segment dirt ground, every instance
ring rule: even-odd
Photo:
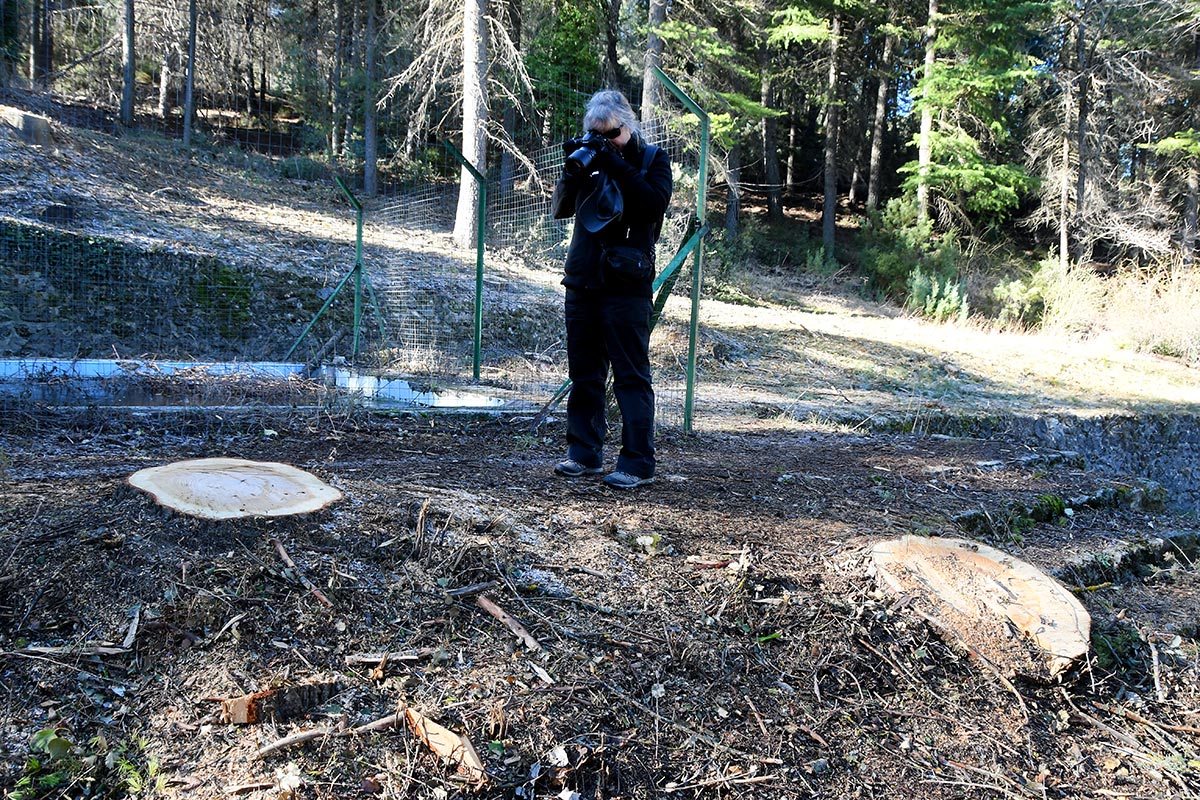
[[[1059,456],[1007,442],[774,427],[763,422],[660,440],[660,474],[656,484],[629,494],[550,474],[562,437],[561,421],[532,432],[527,419],[455,416],[313,418],[161,415],[5,434],[0,440],[5,480],[0,485],[0,727],[4,756],[0,783],[29,797],[662,797],[1195,797],[1200,790],[1197,581],[1184,544],[1122,566],[1114,546],[1184,529],[1188,519],[1120,504],[1084,504],[1052,522],[1019,524],[1013,509],[1044,497],[1093,498],[1119,483]],[[909,532],[976,536],[1059,574],[1094,615],[1091,661],[1055,687],[1004,676],[950,647],[908,605],[877,592],[863,552],[873,541]],[[287,462],[309,470],[346,494],[340,503],[303,518],[204,523],[160,508],[124,481],[135,470],[177,459],[218,455]],[[384,719],[408,707],[469,739],[486,767],[483,783],[472,783],[407,729]],[[255,725],[223,723],[219,699],[313,683],[323,686]],[[476,603],[484,595],[510,615],[537,641],[524,641]],[[967,533],[954,517],[984,511],[996,525]],[[258,756],[261,748],[312,729],[326,733]],[[361,657],[391,652],[382,665]]]

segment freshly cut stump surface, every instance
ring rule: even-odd
[[[1056,677],[1089,651],[1090,616],[1076,598],[1056,581],[1033,566],[992,547],[962,539],[906,536],[876,544],[872,552],[878,582],[894,594],[914,596],[918,610],[938,628],[1007,673],[1043,679]]]
[[[159,504],[189,515],[211,520],[222,520],[249,517],[273,517],[307,513],[321,509],[342,498],[342,493],[309,473],[287,464],[230,458],[208,458],[182,461],[138,471],[128,478],[129,484],[152,495]]]

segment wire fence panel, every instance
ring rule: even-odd
[[[307,230],[301,213],[279,225],[265,208],[247,222],[245,197],[215,214],[197,186],[163,173],[152,186],[96,196],[83,160],[69,163],[50,187],[24,185],[0,195],[0,416],[53,405],[329,404],[341,395],[387,390],[425,402],[480,404],[471,392],[475,318],[475,253],[451,245],[462,170],[434,134],[421,143],[395,107],[378,114],[384,183],[365,206],[360,259],[356,257],[354,211],[336,200],[335,174],[361,191],[362,135],[334,85],[332,107],[295,108],[280,98],[313,96],[310,83],[329,72],[328,54],[289,48],[290,37],[306,20],[260,9],[230,27],[223,4],[199,0],[196,107],[186,159],[202,174],[207,160],[307,188],[322,206],[320,229]],[[587,99],[597,87],[541,83],[530,98],[493,97],[492,117],[502,130],[488,160],[486,229],[479,373],[489,398],[534,409],[547,402],[567,379],[560,277],[573,223],[551,218],[550,193],[563,165],[562,140],[576,135]],[[181,138],[184,128],[187,4],[146,7],[138,13],[139,71],[133,127],[120,123],[120,47],[105,46],[120,25],[119,6],[78,7],[50,18],[56,45],[51,69],[30,77],[33,91],[0,88],[0,103],[90,133],[92,150],[104,150],[107,136]],[[699,152],[686,110],[665,99],[646,120],[646,137],[672,155],[676,188],[659,247],[658,264],[665,267],[694,230]],[[651,340],[660,423],[672,427],[682,421],[688,332],[679,312],[691,288],[687,263],[673,285],[671,306]],[[413,55],[398,48],[381,57],[380,74],[397,74]],[[171,198],[197,206],[196,216],[183,223],[159,202]],[[7,161],[0,136],[0,173],[20,163],[19,155]],[[637,107],[642,86],[623,86]],[[205,31],[235,29],[237,36],[204,36]],[[228,365],[240,365],[237,379],[229,378]]]

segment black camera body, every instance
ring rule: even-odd
[[[598,152],[603,148],[612,146],[610,142],[603,136],[590,131],[583,136],[568,141],[577,146],[565,159],[564,169],[570,175],[577,175],[588,171]]]

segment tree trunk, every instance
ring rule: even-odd
[[[506,148],[500,153],[500,174],[498,182],[498,191],[501,196],[510,194],[513,190],[516,174],[516,162],[510,150]],[[517,109],[512,105],[508,105],[503,109],[502,122],[507,137],[510,142],[515,140],[518,122]]]
[[[31,85],[36,89],[48,88],[49,76],[52,70],[53,54],[53,38],[50,0],[34,0],[31,7],[30,30],[30,62],[29,73]]]
[[[853,140],[854,152],[849,162],[851,173],[847,194],[848,206],[853,207],[859,200],[861,187],[863,183],[863,158],[869,139],[865,134],[865,126],[856,118],[852,123],[843,118],[843,125],[855,132]],[[865,98],[869,95],[870,79],[864,76],[860,84],[859,96]]]
[[[918,183],[916,195],[919,222],[926,222],[929,218],[929,203],[928,180],[931,162],[933,110],[930,106],[931,83],[935,62],[935,55],[937,28],[938,0],[929,0],[927,25],[923,36],[924,48],[924,61],[921,96],[923,102],[918,143]]]
[[[11,79],[12,58],[19,43],[16,21],[20,18],[16,16],[17,6],[15,0],[0,0],[0,88],[5,88],[9,86]]]
[[[260,33],[262,50],[260,62],[258,105],[260,115],[267,113],[268,72],[268,49],[267,44],[269,40],[268,24],[271,12],[267,8],[261,16],[262,24]]]
[[[195,114],[195,100],[194,96],[195,80],[196,56],[197,23],[198,19],[197,0],[189,0],[189,23],[187,64],[183,118],[183,146],[191,146],[193,121]]]
[[[657,109],[661,104],[661,100],[658,80],[653,73],[653,67],[661,67],[664,43],[657,32],[666,21],[667,9],[667,0],[649,0],[648,19],[648,32],[647,47],[645,52],[641,112],[642,127],[652,138],[657,137],[658,115]]]
[[[797,143],[798,129],[796,123],[796,115],[794,110],[789,116],[788,143],[785,172],[785,192],[790,192],[795,185],[796,170],[795,158],[795,154]]]
[[[622,0],[608,0],[605,7],[605,55],[603,67],[603,77],[608,87],[615,87],[619,85],[620,69],[617,49],[619,30],[619,20]]]
[[[463,14],[463,156],[481,175],[486,173],[486,125],[487,115],[486,82],[487,53],[485,36],[486,0],[465,0]],[[480,243],[476,242],[477,220],[480,204],[480,185],[465,165],[461,170],[460,189],[453,239],[459,247],[468,248]]]
[[[342,118],[345,112],[345,102],[342,73],[345,60],[346,16],[345,0],[335,0],[333,7],[335,44],[330,86],[331,94],[329,142],[331,163],[336,163],[341,157],[343,148],[342,135]]]
[[[1059,259],[1060,269],[1064,274],[1069,266],[1070,188],[1070,138],[1065,133],[1062,137],[1062,168],[1060,184],[1059,233]]]
[[[244,97],[246,115],[249,120],[254,114],[254,108],[256,92],[256,84],[253,59],[253,37],[255,26],[253,5],[248,3],[245,10],[244,19],[244,29],[247,52],[244,57],[243,67],[246,81]]]
[[[1076,59],[1078,90],[1076,102],[1077,114],[1075,135],[1078,166],[1076,176],[1074,229],[1076,236],[1076,260],[1079,264],[1086,260],[1086,252],[1089,248],[1083,229],[1083,220],[1085,211],[1088,162],[1087,134],[1090,109],[1090,76],[1087,61],[1087,51],[1085,25],[1081,14],[1078,24],[1076,43]]]
[[[840,117],[838,91],[839,53],[841,18],[836,12],[832,17],[829,44],[829,62],[827,97],[824,166],[824,192],[822,236],[822,243],[826,259],[833,259],[834,253],[836,222],[837,186],[837,149]]]
[[[343,145],[343,158],[350,158],[356,119],[354,111],[355,106],[350,97],[350,84],[354,79],[354,71],[364,62],[363,38],[360,33],[366,25],[359,18],[359,14],[362,9],[358,2],[352,2],[347,22],[346,64],[344,70],[346,80],[343,122],[344,130],[342,139]]]
[[[871,212],[877,209],[880,201],[880,190],[888,98],[890,93],[891,63],[896,41],[895,34],[888,34],[885,39],[880,65],[872,132],[866,209]],[[894,8],[889,14],[889,23],[894,17]]]
[[[30,0],[30,16],[28,40],[28,79],[32,88],[38,88],[38,74],[37,69],[39,49],[39,24],[41,4],[42,0]]]
[[[158,117],[165,119],[170,112],[172,106],[170,89],[173,77],[173,65],[177,58],[174,43],[164,49],[160,63],[159,86],[159,94],[157,108]]]
[[[364,169],[363,192],[368,197],[374,197],[378,192],[378,171],[377,88],[377,68],[378,40],[377,0],[367,0],[364,69]]]
[[[1200,195],[1200,169],[1197,165],[1197,156],[1189,156],[1187,170],[1187,193],[1185,201],[1184,227],[1182,241],[1182,266],[1186,269],[1190,269],[1194,266],[1198,219],[1198,195]]]
[[[765,177],[767,188],[768,218],[773,221],[783,220],[782,195],[782,182],[777,140],[777,123],[774,116],[766,116],[762,121],[762,141]],[[764,69],[761,87],[761,102],[768,109],[774,109],[774,94],[772,84],[766,69]],[[762,51],[765,68],[766,54],[765,47]]]
[[[136,60],[134,36],[135,28],[135,7],[134,0],[124,0],[124,31],[122,52],[123,64],[122,96],[120,114],[122,124],[127,127],[132,127],[134,123],[135,77],[135,64]]]
[[[728,190],[725,219],[725,241],[731,244],[737,241],[740,234],[740,192],[742,167],[741,162],[741,145],[739,139],[735,141],[729,152],[726,180]]]

